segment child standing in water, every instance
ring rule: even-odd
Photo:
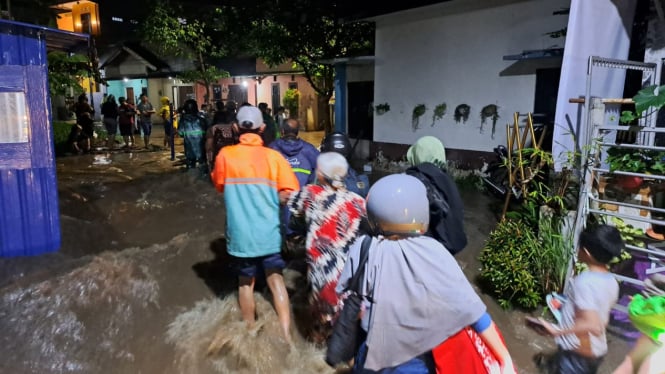
[[[609,322],[611,308],[618,301],[619,291],[619,284],[608,269],[608,264],[612,259],[620,254],[623,244],[619,231],[614,226],[602,225],[592,228],[588,228],[581,234],[577,259],[588,266],[588,270],[576,276],[566,292],[566,299],[561,308],[561,321],[557,326],[539,318],[545,333],[554,337],[559,349],[552,359],[545,366],[548,373],[571,374],[591,374],[596,373],[604,356],[607,352],[606,328]]]

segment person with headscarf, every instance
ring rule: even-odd
[[[364,297],[361,326],[366,334],[365,342],[361,344],[354,361],[354,373],[379,373],[448,374],[515,373],[512,359],[498,329],[488,313],[486,307],[454,258],[439,242],[425,235],[429,221],[428,203],[425,186],[416,178],[403,173],[385,176],[373,184],[367,197],[366,206],[372,241],[369,246],[358,293]],[[348,259],[338,282],[337,290],[340,295],[349,287],[349,281],[359,269],[364,236],[357,239],[350,247]]]
[[[294,215],[304,215],[307,227],[306,246],[307,277],[310,285],[309,302],[312,324],[308,332],[308,338],[315,343],[324,343],[332,331],[332,325],[342,306],[342,300],[335,291],[336,285],[347,258],[348,247],[357,237],[365,212],[364,199],[357,194],[346,189],[344,179],[349,169],[348,162],[341,154],[333,152],[324,152],[317,157],[316,164],[317,184],[308,184],[290,196],[287,205]]]
[[[407,151],[407,160],[411,166],[405,172],[419,179],[426,186],[429,205],[430,218],[427,235],[439,241],[453,255],[464,249],[467,243],[467,239],[464,229],[464,208],[462,199],[454,181],[446,171],[446,161],[445,148],[438,138],[431,136],[424,136],[417,140]]]

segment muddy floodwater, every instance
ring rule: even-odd
[[[324,350],[305,341],[299,332],[304,322],[300,317],[305,298],[302,263],[293,262],[284,274],[293,304],[295,347],[291,349],[282,338],[269,293],[260,283],[256,291],[258,323],[251,332],[242,323],[236,299],[236,280],[229,272],[224,239],[224,203],[207,178],[196,170],[183,171],[178,158],[172,162],[169,151],[156,148],[151,151],[102,151],[89,155],[56,158],[62,233],[62,248],[57,252],[34,257],[0,259],[0,345],[3,349],[0,373],[335,373],[323,361]],[[539,351],[555,349],[553,343],[529,330],[523,324],[524,313],[501,310],[491,298],[482,295],[494,319],[502,330],[520,373],[537,373],[531,357]],[[469,245],[457,258],[471,280],[478,274],[477,256],[496,220],[490,209],[492,199],[476,191],[463,191],[466,207],[465,216]],[[600,373],[607,373],[620,362],[629,348],[630,343],[610,334],[610,352]]]

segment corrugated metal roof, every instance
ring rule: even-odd
[[[47,50],[55,50],[73,52],[84,50],[88,47],[89,35],[65,31],[32,24],[5,20],[0,20],[0,32],[6,34],[22,35],[28,37],[38,38],[43,37],[46,39],[46,44]]]

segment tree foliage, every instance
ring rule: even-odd
[[[334,91],[334,65],[322,61],[340,57],[354,56],[373,53],[374,24],[367,22],[345,23],[337,14],[335,1],[294,0],[290,1],[259,0],[246,2],[236,1],[226,2],[221,5],[216,2],[171,2],[157,4],[144,24],[143,34],[161,53],[188,57],[196,61],[197,71],[204,74],[212,65],[215,58],[226,56],[240,57],[249,55],[262,59],[271,67],[290,61],[301,70],[319,97],[319,109],[323,111],[322,117],[326,130],[331,130],[328,102]],[[184,75],[188,80],[202,82],[211,77],[194,78],[194,73]]]
[[[70,55],[64,52],[56,51],[48,53],[49,90],[52,97],[62,95],[67,95],[71,87],[75,95],[84,92],[84,88],[80,85],[81,79],[88,76],[89,63],[87,57],[79,54]]]
[[[204,86],[206,90],[206,102],[210,97],[210,85],[219,79],[228,76],[228,72],[223,71],[214,66],[214,59],[226,55],[226,50],[223,44],[217,43],[214,39],[217,27],[213,25],[207,12],[199,13],[187,12],[183,6],[159,2],[155,5],[143,25],[142,30],[146,42],[162,54],[182,57],[192,60],[196,69],[183,72],[177,76],[184,81],[195,82]]]
[[[276,65],[290,61],[303,70],[306,78],[319,96],[319,108],[328,114],[329,109],[328,102],[334,91],[334,65],[321,61],[341,57],[354,56],[362,54],[373,54],[374,25],[367,22],[346,23],[337,16],[334,1],[323,2],[308,0],[296,0],[288,2],[275,2],[266,0],[240,6],[237,11],[242,15],[239,19],[244,20],[233,29],[241,32],[250,51],[269,65]],[[331,130],[329,115],[324,115],[324,126],[327,131]]]

